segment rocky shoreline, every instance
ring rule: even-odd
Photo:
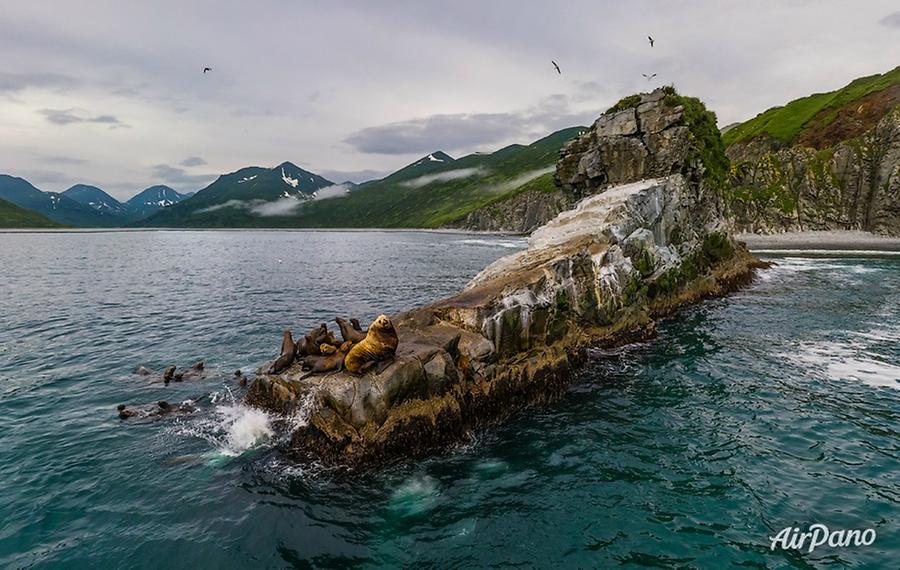
[[[246,402],[282,417],[283,429],[291,430],[287,452],[297,458],[360,466],[419,456],[466,439],[472,431],[495,424],[530,407],[558,398],[565,393],[573,368],[583,361],[588,346],[615,346],[654,335],[656,320],[700,299],[723,295],[750,282],[756,269],[765,266],[730,236],[720,194],[709,184],[704,162],[711,151],[696,121],[686,119],[682,97],[660,90],[621,103],[562,151],[556,180],[577,204],[531,234],[528,248],[489,265],[458,295],[391,317],[400,343],[388,366],[357,376],[344,371],[307,376],[298,363],[277,374],[259,373],[248,391]]]

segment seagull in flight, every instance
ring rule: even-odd
[[[650,75],[642,73],[642,76],[648,80],[646,81],[649,81],[657,75],[656,73],[650,74]]]
[[[208,67],[204,67],[203,69],[203,73],[206,74],[207,72],[212,71],[212,68]]]
[[[655,44],[654,38],[653,40],[652,36],[648,36],[648,38],[651,48],[654,47],[654,42]]]
[[[561,71],[559,66],[558,65],[555,61],[551,60],[551,62],[555,68],[559,75],[560,74],[561,76]]]

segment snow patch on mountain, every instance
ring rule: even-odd
[[[285,174],[283,166],[281,169],[282,179],[285,183],[295,188],[297,188],[299,184],[299,179],[293,178]]]

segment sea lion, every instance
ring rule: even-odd
[[[163,374],[163,379],[165,384],[169,384],[170,381],[174,378],[175,374],[176,366],[172,365],[166,368]]]
[[[324,323],[303,338],[297,345],[296,354],[299,356],[322,355],[321,348],[322,345],[338,346],[339,344],[334,334],[325,327]]]
[[[319,352],[323,355],[330,355],[335,353],[339,348],[331,344],[326,344],[324,343],[320,345]]]
[[[204,370],[205,364],[204,366],[204,361],[198,361],[191,366],[191,369],[199,372]]]
[[[328,333],[327,327],[325,323],[321,323],[320,325],[312,330],[296,343],[296,355],[303,356],[318,354],[320,343],[325,342],[325,338]]]
[[[278,373],[288,368],[294,361],[296,354],[296,346],[289,330],[285,330],[283,334],[283,339],[280,356],[269,369],[269,374]]]
[[[355,343],[361,342],[366,337],[366,333],[356,329],[353,325],[343,318],[337,317],[336,316],[335,321],[338,325],[340,329],[340,332],[344,341],[351,341]]]
[[[398,336],[392,323],[387,315],[380,315],[369,327],[365,338],[360,342],[353,345],[345,359],[344,366],[350,373],[361,374],[368,368],[378,362],[382,362],[393,357],[399,342]]]
[[[303,364],[304,370],[310,370],[308,374],[301,376],[298,380],[302,380],[313,374],[332,371],[339,371],[343,368],[345,358],[352,345],[350,341],[345,341],[330,354],[323,356],[308,356],[303,359]]]
[[[352,326],[355,330],[365,332],[361,327],[359,320],[355,318],[350,318],[350,322]]]
[[[124,404],[117,406],[118,415],[120,419],[139,418],[146,418],[157,419],[163,416],[171,414],[184,414],[196,411],[193,401],[187,400],[179,404],[171,404],[163,399],[153,404],[145,405],[140,407],[136,406],[128,406]]]

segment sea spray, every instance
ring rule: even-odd
[[[221,406],[215,411],[222,417],[226,434],[224,445],[220,448],[220,452],[225,455],[237,456],[260,443],[272,437],[273,431],[270,425],[270,418],[264,411],[241,404],[226,406]]]

